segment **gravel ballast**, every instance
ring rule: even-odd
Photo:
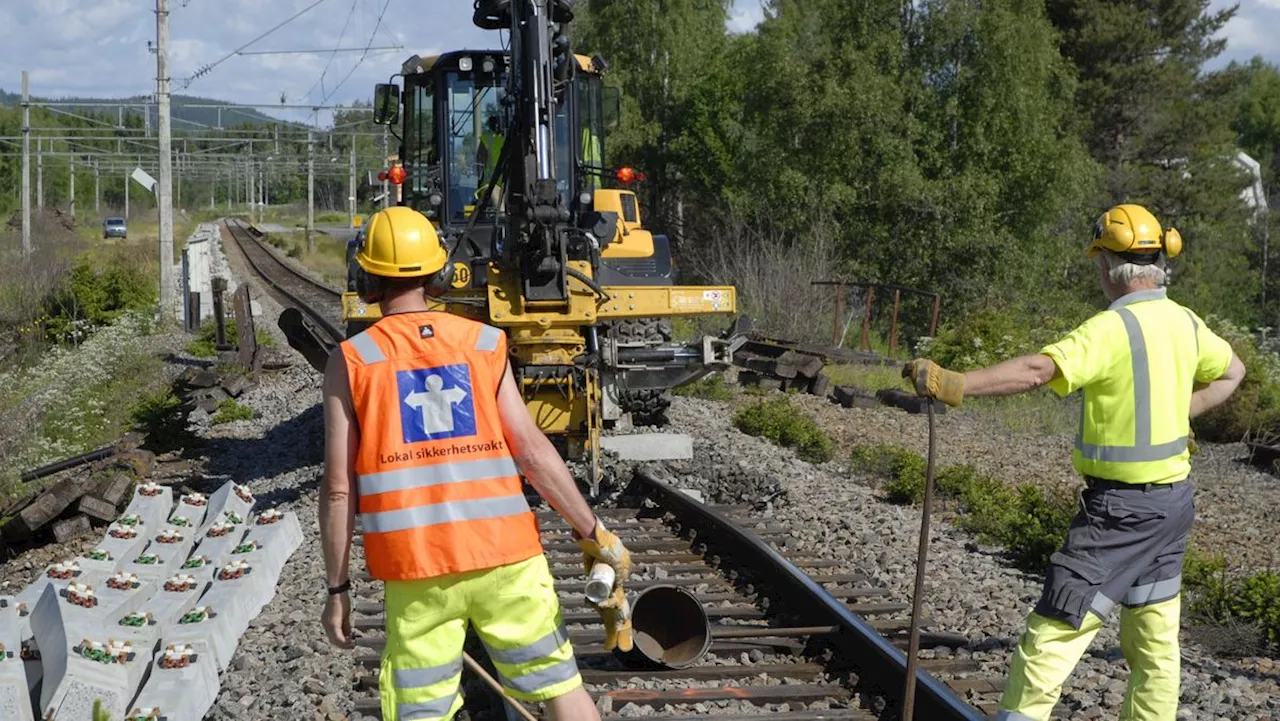
[[[193,477],[181,482],[197,491],[213,489],[230,479],[250,486],[259,507],[296,511],[304,533],[303,543],[286,564],[276,595],[242,637],[209,718],[242,721],[274,719],[345,719],[351,717],[357,672],[354,653],[330,648],[319,623],[325,585],[317,518],[323,435],[319,376],[285,342],[275,324],[281,308],[254,285],[254,297],[263,310],[256,323],[278,340],[270,352],[294,362],[289,368],[264,373],[260,383],[237,400],[254,410],[254,418],[215,426],[202,419],[191,426],[206,442],[192,461]],[[837,459],[817,466],[797,459],[792,452],[732,428],[732,404],[676,397],[669,412],[671,426],[654,430],[685,432],[694,436],[694,460],[669,463],[683,487],[701,490],[710,502],[759,504],[761,518],[789,523],[796,533],[785,545],[786,553],[835,558],[891,590],[893,600],[910,600],[920,517],[920,508],[890,504],[881,498],[878,479],[855,475],[847,466],[848,450],[853,443],[894,442],[925,452],[925,418],[889,408],[843,409],[809,396],[794,399],[837,439]],[[1012,648],[1040,591],[1040,579],[1009,567],[996,550],[977,545],[972,536],[935,519],[925,611],[927,630],[962,634],[970,639],[969,648],[924,653],[974,658],[986,676],[1003,677]],[[1203,444],[1204,452],[1195,459],[1198,510],[1194,542],[1205,551],[1227,551],[1233,562],[1254,567],[1271,566],[1280,529],[1280,481],[1236,462],[1243,447]],[[939,417],[941,463],[968,462],[1009,482],[1038,482],[1062,488],[1076,482],[1067,456],[1071,439],[1011,433],[996,420],[964,408]],[[1184,627],[1181,719],[1270,719],[1280,714],[1280,675],[1268,658],[1216,658],[1194,641],[1195,631]],[[1062,701],[1073,719],[1116,718],[1127,677],[1114,617],[1067,682]],[[48,562],[84,551],[87,541],[35,550],[0,566],[0,592],[17,590]],[[609,468],[625,478],[631,465],[613,462]],[[232,268],[244,276],[237,254],[228,252]],[[359,547],[353,549],[353,568],[361,567]],[[624,715],[647,715],[638,708]]]

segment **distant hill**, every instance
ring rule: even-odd
[[[199,127],[190,124],[195,123],[217,128],[220,114],[222,126],[245,125],[260,127],[279,124],[290,125],[294,123],[275,118],[253,109],[231,108],[232,103],[199,97],[174,94],[171,103],[171,117],[175,120],[174,131],[195,130]],[[55,98],[41,98],[33,96],[33,100],[40,100],[56,102],[81,102],[89,104],[103,104],[120,103],[125,105],[151,102],[150,96],[138,96],[127,98],[85,98],[77,97]],[[0,88],[0,107],[15,107],[21,103],[21,93],[12,93]],[[101,115],[118,116],[120,106],[87,106],[81,109],[66,108],[73,111],[92,111]],[[151,127],[157,127],[156,108],[149,108]],[[191,105],[216,105],[227,106],[221,110],[211,107],[185,107]],[[125,108],[125,113],[141,114],[140,108]]]

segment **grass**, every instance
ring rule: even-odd
[[[186,352],[195,357],[202,358],[213,358],[217,356],[216,339],[216,323],[209,321],[202,325],[195,339],[188,343],[185,348]],[[224,333],[227,344],[234,346],[238,340],[238,332],[234,318],[225,318],[224,323]],[[275,344],[274,338],[262,328],[255,328],[255,337],[259,346],[271,346]]]
[[[307,253],[305,232],[291,232],[289,233],[269,233],[266,237],[267,242],[284,252],[285,255],[296,260],[317,274],[329,285],[340,288],[346,288],[346,247],[345,242],[324,234],[317,233],[314,237],[314,250]]]
[[[216,412],[210,420],[210,425],[218,425],[243,420],[251,420],[254,416],[254,411],[248,406],[240,403],[233,399],[224,399],[219,404]]]
[[[1076,509],[1074,497],[1069,494],[1048,492],[1032,484],[1010,486],[981,473],[971,466],[964,464],[940,468],[935,478],[935,491],[937,499],[954,502],[959,513],[956,525],[976,534],[983,541],[1004,546],[1017,566],[1026,570],[1039,571],[1045,567],[1051,554],[1061,546]],[[926,461],[922,456],[904,447],[892,444],[856,445],[850,455],[851,467],[858,471],[885,478],[884,489],[891,501],[902,503],[917,504],[922,502],[926,480]]]
[[[162,390],[167,381],[162,353],[150,337],[155,330],[147,316],[127,315],[92,334],[81,345],[58,347],[43,354],[38,364],[0,371],[0,497],[15,491],[20,472],[109,444],[135,426],[138,402]]]
[[[797,457],[815,464],[830,460],[835,455],[832,440],[814,421],[792,405],[787,396],[767,400],[761,400],[739,409],[735,415],[733,422],[738,429],[747,434],[766,438],[781,446],[795,449]]]
[[[1260,645],[1265,652],[1274,653],[1280,649],[1280,572],[1268,570],[1250,574],[1229,571],[1223,556],[1206,556],[1192,550],[1184,558],[1183,576],[1189,602],[1188,611],[1193,619],[1221,626],[1242,624],[1255,630]]]
[[[735,388],[724,380],[723,376],[717,374],[705,377],[694,382],[677,387],[672,391],[674,395],[716,401],[732,401],[736,396]]]

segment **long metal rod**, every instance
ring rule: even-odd
[[[907,670],[902,709],[902,721],[912,721],[914,710],[917,659],[919,647],[919,626],[923,600],[930,531],[930,513],[933,499],[936,444],[936,431],[934,401],[931,397],[928,401],[928,452],[919,544],[909,632],[910,636],[907,660]]]

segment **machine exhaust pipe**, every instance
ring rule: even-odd
[[[629,653],[618,653],[628,665],[678,669],[691,666],[703,657],[710,648],[712,637],[710,623],[700,601],[690,592],[675,586],[657,585],[644,590],[631,604],[632,613],[633,647]]]

